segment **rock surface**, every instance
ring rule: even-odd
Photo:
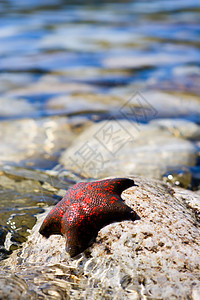
[[[1,263],[0,280],[0,299],[30,299],[34,298],[47,299],[163,299],[190,299],[197,300],[200,296],[200,263],[199,259],[200,245],[200,232],[198,214],[200,210],[200,197],[197,193],[178,188],[173,189],[168,185],[159,181],[135,177],[135,181],[138,186],[127,190],[122,195],[126,203],[137,212],[141,219],[135,222],[127,221],[112,224],[105,227],[99,232],[96,242],[87,250],[75,259],[70,259],[65,250],[65,239],[60,236],[52,236],[47,240],[39,235],[38,230],[44,217],[40,217],[29,238],[21,250],[14,252],[9,259],[5,260]]]
[[[93,125],[84,131],[65,152],[61,155],[60,162],[64,167],[88,177],[99,178],[107,176],[117,176],[121,173],[141,175],[159,179],[168,169],[183,166],[192,166],[196,164],[198,153],[197,147],[189,140],[200,135],[200,127],[192,122],[177,119],[175,120],[166,120],[162,119],[153,121],[148,124],[142,124],[126,120],[118,120],[111,118],[110,120],[101,122]]]
[[[66,94],[61,96],[53,97],[48,100],[46,104],[47,110],[51,110],[55,113],[56,112],[64,112],[69,115],[69,114],[82,113],[80,114],[87,113],[91,113],[101,114],[107,112],[113,112],[113,111],[117,112],[121,106],[124,100],[122,97],[116,97],[112,95],[107,95],[92,93],[74,93],[70,95]]]
[[[46,159],[50,160],[53,156],[55,157],[61,149],[68,147],[70,143],[74,138],[76,134],[72,129],[71,125],[67,123],[67,118],[63,117],[52,117],[54,118],[29,119],[16,120],[8,121],[2,121],[0,124],[0,164],[3,162],[19,163],[21,160],[32,159]]]
[[[0,105],[1,109],[0,113],[0,117],[18,117],[26,115],[30,115],[34,113],[36,110],[33,105],[26,100],[22,98],[20,99],[10,98],[6,98],[0,97]]]

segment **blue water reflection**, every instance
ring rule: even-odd
[[[134,85],[138,88],[156,88],[172,91],[181,91],[199,95],[200,51],[200,1],[189,1],[100,1],[33,1],[1,1],[0,6],[1,17],[0,22],[0,77],[3,81],[0,85],[0,93],[9,93],[13,90],[12,97],[15,97],[15,89],[23,87],[33,84],[38,81],[46,75],[55,77],[64,82],[83,82],[96,85],[97,91],[105,93],[115,93],[115,87]]]

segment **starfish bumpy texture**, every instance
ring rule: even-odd
[[[136,220],[138,217],[134,211],[124,203],[124,201],[120,196],[124,190],[134,185],[134,181],[126,178],[117,178],[85,183],[86,182],[77,183],[69,189],[64,197],[52,210],[47,216],[43,222],[39,231],[44,236],[47,238],[53,234],[60,234],[66,237],[66,250],[70,255],[72,257],[76,256],[90,246],[95,239],[100,229],[108,224],[119,221],[128,220]]]

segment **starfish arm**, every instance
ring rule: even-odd
[[[102,188],[103,188],[110,193],[112,193],[116,194],[120,196],[123,191],[133,186],[135,186],[134,181],[132,179],[124,178],[113,178],[115,179],[102,180]]]
[[[95,214],[94,216],[95,222],[98,226],[98,230],[105,226],[115,222],[118,222],[126,220],[130,220],[134,221],[140,219],[136,212],[126,205],[122,199],[118,196],[113,196],[109,202],[107,201],[105,206],[100,211],[101,213],[97,215]]]
[[[84,245],[83,241],[79,239],[79,235],[78,228],[74,227],[72,228],[66,232],[66,250],[72,258],[76,256],[86,249],[88,246],[89,245],[85,246]]]
[[[66,239],[66,251],[71,255],[69,256],[74,257],[79,254],[90,246],[97,236],[98,230],[93,230],[91,224],[87,222],[87,217],[83,219],[80,223],[77,218],[75,218],[70,221],[66,213],[63,218],[61,223],[61,227],[62,235],[65,235]]]
[[[133,220],[133,221],[137,219],[137,215],[136,215],[135,211],[125,204],[123,200],[119,197],[115,197],[116,199],[114,205],[108,204],[106,209],[106,213],[108,214],[110,221],[113,219],[114,222],[126,220]],[[117,199],[118,198],[120,199]]]
[[[60,223],[61,219],[61,213],[58,208],[60,207],[56,206],[55,208],[51,210],[51,212],[47,215],[42,224],[39,230],[39,233],[43,235],[44,237],[48,238],[50,235],[55,234],[61,234],[61,227]]]

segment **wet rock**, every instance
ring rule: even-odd
[[[124,201],[137,212],[141,219],[134,222],[126,221],[111,224],[100,230],[96,242],[87,250],[77,258],[71,259],[65,251],[65,238],[58,236],[52,236],[48,239],[44,238],[37,232],[44,217],[40,218],[33,230],[30,237],[21,250],[14,252],[9,259],[5,260],[1,263],[0,280],[0,292],[5,292],[4,286],[7,285],[7,296],[14,295],[15,288],[22,293],[34,293],[42,299],[48,294],[50,299],[54,299],[54,294],[58,297],[70,297],[70,299],[84,298],[101,299],[105,297],[109,299],[139,299],[145,297],[155,299],[199,299],[200,294],[199,271],[200,232],[197,214],[200,210],[200,197],[197,193],[178,188],[173,189],[168,185],[158,181],[141,178],[134,178],[138,187],[131,188],[123,193]],[[26,288],[19,290],[18,285]],[[13,299],[17,299],[15,295]]]
[[[24,87],[16,89],[6,93],[5,96],[10,97],[18,97],[32,95],[50,94],[54,94],[56,93],[60,94],[62,93],[81,92],[89,92],[94,91],[94,88],[89,85],[83,83],[66,82],[62,82],[58,76],[48,75],[44,75],[46,76],[41,77],[40,81],[36,82],[38,83],[33,83]]]
[[[28,84],[30,84],[33,79],[33,76],[29,74],[21,74],[18,72],[15,74],[11,74],[11,72],[8,76],[8,73],[4,73],[0,74],[0,90],[1,94],[3,92],[10,91],[13,89],[21,88],[22,87]]]
[[[196,191],[200,189],[200,167],[198,164],[197,166],[191,167],[185,167],[183,166],[182,168],[174,169],[173,168],[165,173],[162,178],[166,182],[168,182],[174,185],[189,189]]]
[[[166,182],[168,182],[177,186],[179,186],[185,188],[192,188],[192,172],[186,168],[182,168],[182,169],[173,170],[169,171],[163,175],[163,180]]]
[[[0,203],[1,207],[0,212],[0,218],[1,222],[0,227],[0,260],[13,250],[19,247],[25,241],[36,221],[36,215],[44,211],[45,206],[55,205],[64,195],[66,191],[71,185],[76,183],[77,180],[80,181],[76,176],[64,170],[59,170],[58,167],[54,170],[46,171],[32,170],[27,168],[23,168],[6,165],[0,168]]]
[[[12,190],[19,192],[26,192],[31,193],[40,191],[45,193],[45,191],[58,193],[61,191],[70,187],[70,185],[74,184],[82,179],[82,178],[77,175],[70,172],[64,169],[58,165],[53,169],[44,171],[18,167],[7,165],[0,167],[0,185],[3,189],[7,189]]]
[[[4,121],[0,123],[0,163],[7,162],[18,163],[23,160],[40,159],[44,159],[48,160],[55,159],[61,149],[68,147],[69,145],[76,135],[76,133],[72,131],[72,126],[67,123],[67,119],[64,117],[51,117],[53,118],[33,119],[24,119],[20,120]]]
[[[193,122],[187,120],[179,119],[157,119],[159,120],[155,120],[151,121],[151,124],[154,124],[166,129],[174,135],[174,136],[192,140],[195,140],[200,138],[200,126],[199,126]]]
[[[187,124],[183,125],[184,121],[180,122],[174,120],[171,125],[162,125],[162,121],[153,122],[146,125],[126,120],[121,120],[111,119],[93,125],[83,132],[65,152],[61,155],[60,162],[67,168],[88,177],[100,178],[106,176],[117,176],[122,173],[143,175],[155,178],[161,178],[164,173],[169,169],[182,166],[191,166],[195,165],[198,155],[198,149],[193,143],[183,138],[184,134],[178,134]],[[187,138],[192,137],[199,131],[199,126],[193,125],[195,132],[189,129],[185,135]],[[169,128],[174,128],[176,123],[176,131]]]
[[[0,114],[0,118],[3,117],[13,117],[20,116],[29,115],[35,112],[36,110],[33,105],[30,104],[27,100],[23,99],[5,98],[0,98],[0,105],[1,109]]]
[[[180,48],[179,49],[180,53],[179,54],[171,53],[166,51],[165,53],[153,53],[141,52],[140,55],[132,55],[134,54],[123,56],[119,51],[119,54],[113,55],[112,56],[108,54],[108,55],[104,60],[104,65],[105,67],[116,68],[138,68],[146,66],[152,66],[156,64],[160,66],[161,65],[172,65],[176,62],[183,63],[187,61],[192,61],[192,59],[191,54],[184,50]]]
[[[192,170],[193,180],[193,184],[195,188],[196,189],[200,190],[200,166],[198,165],[199,166],[192,167],[192,168],[191,172]]]
[[[70,95],[69,94],[64,95],[55,97],[53,97],[47,101],[46,106],[49,111],[49,109],[51,110],[59,112],[64,112],[68,114],[77,113],[87,113],[91,112],[100,114],[101,113],[109,112],[114,111],[112,110],[118,111],[124,100],[120,97],[109,95],[105,95],[90,93],[74,93]]]
[[[116,88],[112,94],[106,95],[102,94],[83,91],[77,92],[74,91],[70,94],[56,95],[55,97],[51,97],[46,103],[46,110],[69,113],[67,114],[73,113],[94,112],[98,114],[107,113],[117,118],[129,119],[137,122],[139,121],[143,123],[156,118],[179,118],[187,116],[194,118],[195,120],[199,120],[200,112],[199,98],[197,97],[187,96],[180,94],[175,95],[154,90],[154,91],[133,92],[136,88],[129,86],[121,90]],[[173,126],[173,120],[170,125],[170,119],[162,122],[163,126]],[[181,125],[181,118],[179,121],[179,129]],[[186,124],[184,120],[182,125],[186,127]],[[190,130],[195,130],[194,124]],[[181,128],[184,130],[187,128]]]
[[[182,93],[173,94],[162,92],[158,90],[145,91],[132,93],[134,89],[130,87],[130,93],[127,101],[125,104],[124,108],[129,109],[125,117],[130,116],[130,113],[134,114],[130,108],[139,105],[142,109],[143,112],[141,121],[144,122],[148,119],[148,111],[151,110],[153,111],[152,117],[151,114],[149,119],[153,119],[154,117],[159,118],[176,118],[188,116],[191,118],[192,117],[197,120],[199,120],[200,112],[199,97],[195,97],[190,95],[185,95]]]

